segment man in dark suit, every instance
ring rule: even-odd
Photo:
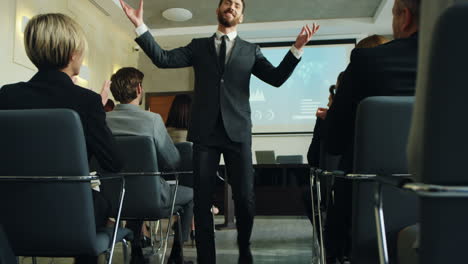
[[[328,126],[328,150],[331,154],[342,155],[340,169],[346,172],[352,171],[353,157],[354,125],[357,107],[360,101],[369,96],[409,96],[414,95],[415,89],[418,50],[419,6],[420,0],[395,0],[393,8],[393,30],[394,40],[380,46],[373,48],[356,49],[352,51],[350,63],[345,72],[332,105],[327,114]],[[345,238],[349,230],[351,213],[351,186],[338,180],[335,184],[335,204],[331,207],[327,216],[325,243],[329,257],[329,263],[334,263],[336,257],[341,257],[344,253]]]
[[[199,263],[216,263],[212,215],[210,211],[215,181],[221,153],[223,154],[234,195],[238,234],[239,255],[239,263],[252,263],[253,259],[250,250],[250,239],[253,223],[254,213],[253,172],[251,152],[251,116],[249,100],[249,85],[251,74],[272,85],[279,87],[286,81],[300,60],[302,49],[318,28],[314,25],[312,29],[305,25],[293,46],[278,67],[274,67],[261,53],[259,46],[243,40],[237,36],[237,25],[242,22],[245,5],[244,0],[220,0],[217,10],[218,30],[212,37],[206,38],[194,39],[187,46],[168,51],[162,49],[155,41],[143,23],[143,0],[136,11],[120,0],[124,11],[130,20],[135,25],[138,36],[136,40],[155,65],[161,68],[176,68],[193,66],[195,73],[194,103],[192,109],[192,118],[188,134],[188,140],[194,142],[195,208],[196,240]]]

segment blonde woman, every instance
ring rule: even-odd
[[[32,18],[27,25],[24,34],[24,42],[27,55],[38,70],[31,80],[3,86],[0,90],[0,110],[7,109],[33,109],[56,108],[67,108],[76,111],[81,118],[89,158],[94,155],[102,167],[107,170],[115,172],[121,170],[121,162],[118,156],[115,142],[105,120],[105,113],[103,108],[101,96],[94,92],[76,85],[72,82],[72,77],[79,74],[85,52],[87,48],[87,42],[80,26],[68,16],[61,14],[41,14]],[[108,218],[109,204],[98,192],[93,191],[94,208],[97,227],[105,226]],[[75,263],[97,263],[97,257],[90,256],[80,256]]]

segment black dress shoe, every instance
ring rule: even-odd
[[[182,258],[178,258],[172,257],[170,256],[168,260],[167,264],[194,264],[194,262],[192,261],[186,261]]]
[[[250,248],[246,248],[248,249],[240,250],[239,253],[239,257],[238,264],[253,264],[253,257]]]

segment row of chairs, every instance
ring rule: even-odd
[[[423,103],[423,127],[417,136],[422,137],[424,144],[420,158],[422,165],[414,175],[409,174],[406,152],[415,101],[415,97],[372,97],[364,99],[360,104],[357,112],[355,138],[354,166],[353,173],[347,175],[338,171],[326,171],[315,168],[311,169],[311,187],[316,189],[317,193],[312,192],[313,210],[319,215],[318,230],[322,232],[320,204],[320,182],[329,179],[348,181],[352,183],[351,262],[360,264],[415,263],[414,261],[398,257],[404,249],[399,240],[405,229],[418,223],[420,227],[409,250],[417,251],[418,263],[461,263],[466,261],[465,247],[468,236],[466,207],[468,195],[467,178],[464,174],[464,153],[468,148],[468,142],[465,138],[468,133],[468,126],[464,125],[465,102],[468,92],[465,87],[468,34],[459,30],[460,25],[465,24],[468,11],[468,4],[458,4],[446,10],[440,18],[434,32],[425,98],[420,99],[419,103]],[[321,261],[325,264],[323,242],[321,241]]]
[[[99,172],[100,176],[91,176],[88,164],[86,146],[80,119],[76,112],[68,109],[44,109],[40,110],[0,110],[0,123],[5,124],[0,132],[0,223],[14,256],[50,257],[71,257],[83,255],[94,256],[106,253],[108,263],[112,263],[115,243],[120,241],[123,245],[124,263],[128,263],[127,241],[134,239],[130,229],[119,227],[120,220],[158,220],[164,218],[172,219],[171,215],[177,215],[180,209],[174,206],[179,174],[189,172],[177,172],[175,192],[162,194],[166,183],[161,177],[165,175],[159,171],[153,139],[149,137],[129,136],[116,137],[116,141],[125,161],[123,173],[114,174],[103,172],[94,161],[91,166]],[[91,187],[92,180],[100,180],[102,194],[112,203],[112,213],[117,223],[114,228],[96,228]],[[169,220],[161,257],[161,264],[164,260],[171,221]],[[163,198],[172,199],[172,206],[168,207],[162,202]]]

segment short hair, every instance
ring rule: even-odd
[[[166,127],[172,127],[182,129],[188,129],[190,121],[191,115],[191,108],[192,100],[189,94],[177,94],[174,99],[171,106],[166,123]]]
[[[136,87],[143,82],[144,74],[136,68],[130,67],[125,67],[120,69],[116,73],[112,75],[111,80],[111,84],[110,89],[115,100],[125,104],[129,103],[137,97]]]
[[[245,8],[245,4],[244,0],[241,0],[242,4],[242,14],[244,14]],[[224,0],[220,0],[218,6],[219,7],[220,7]]]
[[[383,36],[374,34],[363,39],[356,44],[356,48],[372,48],[386,43],[389,42],[389,39],[388,39]]]
[[[66,15],[58,13],[49,13],[34,16],[28,23],[24,32],[24,41],[26,53],[34,65],[39,69],[49,68],[54,69],[62,69],[68,66],[71,58],[75,53],[83,54],[87,48],[87,43],[85,35],[81,27],[71,18]]]
[[[398,11],[400,11],[404,8],[408,8],[412,15],[413,15],[416,25],[419,25],[420,9],[420,4],[421,0],[396,0],[397,2]]]

